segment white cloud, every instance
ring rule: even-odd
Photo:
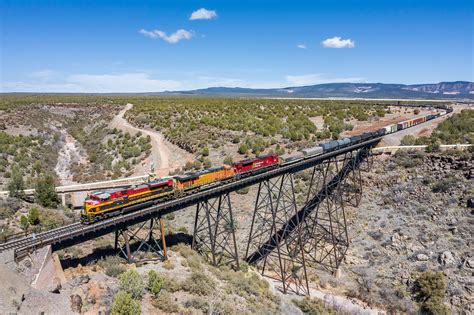
[[[307,46],[304,44],[299,44],[298,43],[297,48],[303,49],[307,49]]]
[[[123,73],[121,74],[76,74],[67,76],[60,82],[45,82],[41,81],[31,82],[2,82],[0,88],[1,92],[61,92],[84,93],[102,93],[121,92],[119,93],[133,92],[137,93],[144,92],[158,92],[168,90],[183,89],[181,82],[173,80],[160,80],[151,78],[148,73]]]
[[[324,47],[327,48],[353,48],[355,47],[355,43],[353,40],[349,39],[343,39],[338,36],[334,36],[336,37],[329,38],[321,42]]]
[[[194,35],[193,33],[183,29],[180,29],[168,36],[166,33],[160,30],[155,30],[149,31],[142,29],[138,32],[140,33],[147,37],[154,38],[152,39],[160,38],[164,40],[169,43],[174,44],[184,39],[188,40],[192,38]]]
[[[189,19],[190,20],[207,20],[217,18],[218,15],[217,15],[216,11],[212,10],[208,10],[204,8],[200,8],[192,13]]]
[[[285,76],[286,81],[290,84],[296,86],[309,85],[329,83],[355,82],[365,81],[365,78],[356,77],[338,78],[325,78],[320,74],[307,74],[305,75],[289,75]]]

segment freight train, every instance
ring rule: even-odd
[[[279,156],[272,154],[236,162],[231,164],[207,169],[196,172],[189,172],[182,175],[178,175],[157,179],[138,186],[118,189],[110,189],[91,193],[85,201],[83,210],[81,214],[81,220],[83,224],[87,224],[136,209],[143,205],[154,204],[185,196],[193,193],[259,173],[275,168],[288,165],[310,158],[363,142],[405,129],[452,112],[449,107],[444,110],[424,116],[404,121],[384,127],[374,132],[368,132],[339,140],[328,141],[317,146],[303,149],[289,156]]]

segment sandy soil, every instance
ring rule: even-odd
[[[324,117],[322,116],[317,116],[315,117],[309,117],[309,120],[316,126],[318,130],[320,130],[324,128]]]
[[[64,144],[58,153],[58,159],[57,163],[55,167],[55,171],[57,174],[60,181],[61,185],[69,185],[78,183],[73,180],[73,175],[70,169],[71,164],[75,162],[84,162],[87,160],[84,154],[86,152],[81,152],[80,148],[80,144],[68,133],[64,130],[60,131],[64,137]]]
[[[152,154],[138,165],[134,168],[134,175],[142,175],[150,171],[150,168],[153,162],[156,175],[159,176],[165,176],[169,175],[169,172],[184,165],[188,161],[193,161],[193,155],[177,147],[166,140],[164,138],[162,134],[158,132],[144,129],[140,129],[130,124],[124,117],[125,112],[133,107],[133,104],[128,103],[125,107],[110,123],[110,128],[116,128],[133,135],[140,132],[151,137],[152,150]]]
[[[393,124],[416,117],[429,114],[433,111],[421,108],[419,113],[415,114],[413,109],[402,108],[396,107],[391,107],[392,114],[387,114],[383,117],[371,120],[372,121],[362,121],[352,120],[348,122],[354,126],[353,130],[342,133],[342,136],[351,136],[360,134],[364,132],[368,132],[375,131],[388,125]]]

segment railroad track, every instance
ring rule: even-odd
[[[2,252],[10,250],[32,244],[43,239],[46,239],[56,235],[59,235],[63,233],[68,231],[70,232],[74,231],[82,225],[79,221],[75,223],[71,224],[47,231],[36,234],[34,239],[32,235],[25,237],[9,241],[0,245],[0,252]]]
[[[380,140],[381,136],[364,142],[299,161],[247,177],[245,177],[233,182],[220,185],[185,196],[155,205],[148,206],[144,208],[96,222],[92,224],[84,225],[78,222],[35,235],[35,240],[30,236],[5,243],[0,245],[0,252],[8,250],[14,249],[15,262],[25,257],[28,253],[44,246],[51,245],[57,249],[60,249],[84,242],[115,231],[122,228],[145,221],[158,215],[164,215],[182,209],[186,207],[211,198],[215,198],[223,194],[256,184],[262,181],[279,176],[285,173],[290,173],[298,172],[321,163],[330,158],[337,158],[343,154],[352,151],[365,148],[369,148]]]

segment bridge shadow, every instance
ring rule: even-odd
[[[88,265],[92,265],[98,262],[99,260],[107,258],[107,257],[120,255],[120,248],[115,252],[113,245],[113,240],[111,240],[111,244],[109,245],[94,248],[94,250],[90,254],[80,257],[69,257],[60,259],[61,265],[63,269],[70,268],[74,268],[80,265],[84,266]],[[177,233],[175,234],[165,236],[165,241],[168,248],[178,244],[192,245],[192,236],[188,234],[184,233]],[[131,241],[130,246],[131,251],[135,252],[141,244],[138,242]],[[162,244],[161,239],[155,240],[160,244]]]
[[[308,216],[327,198],[334,192],[340,182],[347,177],[350,172],[359,167],[366,157],[364,151],[359,151],[356,156],[339,171],[321,190],[294,215],[277,231],[272,235],[270,236],[269,240],[262,244],[252,253],[245,259],[248,264],[255,264],[267,257],[277,246],[279,242],[287,238],[300,226],[307,216]]]

